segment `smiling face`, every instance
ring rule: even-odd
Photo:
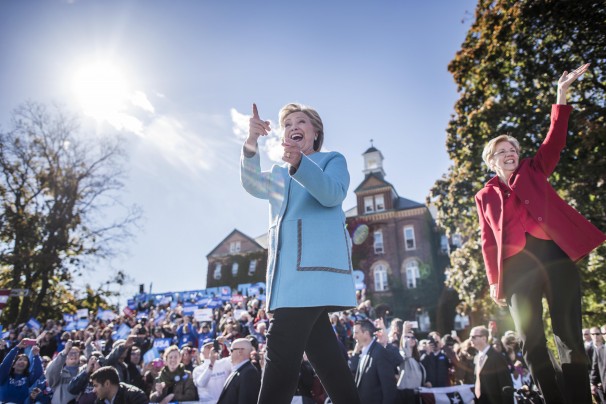
[[[26,355],[19,355],[15,361],[13,365],[14,372],[17,374],[23,374],[25,371],[29,366],[29,361]]]
[[[514,145],[508,141],[502,141],[497,143],[494,149],[494,153],[490,159],[491,168],[495,171],[500,178],[504,179],[508,179],[518,167],[519,159],[518,151]]]
[[[172,371],[176,370],[181,361],[181,356],[179,351],[177,350],[173,350],[166,355],[166,366],[170,369],[168,370]]]
[[[303,112],[294,112],[286,116],[283,123],[284,129],[284,136],[289,139],[297,143],[301,150],[305,155],[309,155],[315,151],[313,147],[317,133],[309,117]]]

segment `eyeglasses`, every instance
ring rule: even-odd
[[[405,339],[417,339],[413,336],[404,336]]]
[[[246,348],[230,348],[230,350],[231,352],[239,350],[243,350]]]
[[[501,150],[492,154],[493,157],[499,157],[504,155],[508,153],[511,154],[518,154],[518,152],[516,149],[512,148],[513,149],[505,150]]]
[[[591,335],[603,335],[600,333],[591,333]]]

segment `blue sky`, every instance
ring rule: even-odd
[[[250,197],[239,185],[239,152],[253,101],[257,103],[261,117],[276,122],[279,109],[288,102],[300,102],[317,108],[325,124],[325,149],[342,152],[348,160],[351,177],[350,194],[344,204],[344,210],[356,205],[352,191],[362,180],[362,154],[370,145],[370,138],[383,153],[386,177],[403,197],[423,203],[433,182],[451,165],[445,150],[445,132],[457,96],[455,84],[447,69],[473,20],[474,0],[410,1],[318,1],[296,2],[271,1],[119,0],[27,0],[0,2],[0,123],[6,128],[9,112],[22,101],[60,102],[73,112],[82,114],[83,128],[94,136],[121,134],[128,154],[128,179],[123,201],[140,205],[144,211],[143,228],[127,246],[128,254],[109,265],[104,263],[77,284],[103,282],[111,267],[123,269],[136,281],[122,291],[129,296],[136,291],[138,283],[153,284],[154,293],[204,288],[208,253],[235,228],[255,238],[267,230],[267,202]],[[276,132],[263,145],[263,167],[271,167]]]

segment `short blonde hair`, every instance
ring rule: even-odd
[[[485,146],[482,153],[482,158],[484,162],[488,167],[488,168],[492,170],[491,164],[490,164],[497,145],[502,141],[506,141],[512,144],[516,150],[519,155],[520,151],[520,145],[517,139],[509,135],[504,134],[490,140]]]
[[[177,352],[178,355],[181,356],[181,353],[177,345],[170,345],[164,352],[164,359],[167,360],[169,354],[173,352]]]
[[[302,112],[306,114],[309,118],[317,134],[317,138],[314,140],[313,147],[314,151],[320,151],[323,143],[324,136],[323,127],[323,123],[317,111],[310,107],[297,103],[289,103],[282,108],[279,113],[279,119],[280,125],[283,130],[284,126],[284,122],[287,116],[293,113],[298,112]]]

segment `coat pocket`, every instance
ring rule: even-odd
[[[297,224],[297,271],[323,271],[347,274],[351,273],[351,256],[349,239],[344,225],[341,221],[333,220],[306,220],[298,219]]]

